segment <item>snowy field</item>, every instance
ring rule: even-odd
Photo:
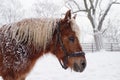
[[[46,55],[39,59],[34,68],[31,72],[27,78],[27,80],[120,80],[120,52],[98,52],[94,53],[86,53],[87,62],[87,66],[84,72],[80,73],[75,72],[70,69],[65,70],[61,68],[61,67],[59,63],[55,57],[51,55]],[[1,78],[0,80],[2,80]]]

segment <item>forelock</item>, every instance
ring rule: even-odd
[[[76,22],[74,18],[70,18],[72,19],[69,19],[70,24],[72,29],[75,33],[79,40],[80,38],[80,31],[79,27]]]

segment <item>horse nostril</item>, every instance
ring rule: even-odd
[[[85,61],[81,61],[81,64],[84,69],[86,66],[86,62]]]

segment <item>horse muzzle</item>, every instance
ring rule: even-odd
[[[83,52],[74,52],[76,53],[67,54],[67,56],[65,56],[64,55],[63,60],[59,60],[60,63],[63,68],[65,69],[69,68],[68,67],[67,63],[68,65],[69,59],[74,59],[69,61],[71,61],[73,61],[72,64],[72,69],[77,72],[83,72],[83,70],[84,70],[86,66],[86,62],[85,53]]]
[[[76,53],[72,54],[72,57],[79,57],[74,61],[73,66],[73,70],[77,72],[83,72],[86,67],[86,63],[87,65],[86,61],[85,54],[84,52],[74,52]]]
[[[73,70],[77,72],[83,72],[86,67],[86,60],[80,60],[79,64],[78,62],[74,62],[73,66]]]

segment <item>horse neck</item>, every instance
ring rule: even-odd
[[[64,55],[62,51],[61,50],[60,43],[56,40],[58,40],[57,37],[58,37],[57,32],[57,30],[55,30],[51,41],[50,42],[47,46],[45,50],[45,54],[49,54],[48,53],[55,55],[58,59],[59,58]],[[58,55],[58,53],[59,53],[59,54]]]
[[[43,48],[43,52],[46,54],[50,52],[50,53],[54,54],[55,53],[55,49],[57,49],[56,46],[57,48],[56,43],[57,41],[56,38],[57,33],[56,35],[56,29],[53,35],[52,39],[49,44],[48,43],[45,49],[45,51]]]

